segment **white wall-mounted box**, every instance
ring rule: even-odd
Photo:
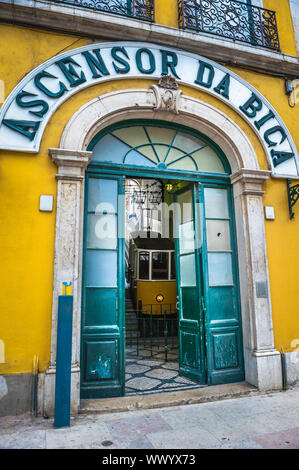
[[[53,208],[53,201],[54,197],[51,195],[41,195],[40,197],[39,210],[41,211],[52,212]]]
[[[264,207],[265,211],[265,218],[268,220],[275,220],[275,218],[274,207],[268,206],[266,206]]]

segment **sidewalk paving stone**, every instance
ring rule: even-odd
[[[299,427],[296,428],[280,432],[258,436],[254,438],[256,442],[260,443],[264,449],[299,449]]]
[[[35,431],[14,432],[16,433],[5,434],[0,437],[0,449],[42,449],[46,448],[46,430],[33,430]]]
[[[54,429],[54,419],[32,418],[29,414],[20,416],[0,418],[0,449],[150,449],[200,449],[204,448],[215,449],[299,449],[299,387],[287,391],[228,399],[204,403],[184,405],[163,408],[134,410],[122,412],[77,415],[72,417],[70,427]]]
[[[151,416],[124,417],[121,419],[106,421],[106,425],[111,434],[119,438],[130,438],[134,439],[139,435],[145,435],[157,431],[168,431],[172,429],[158,413]]]
[[[156,449],[196,449],[211,448],[220,447],[221,444],[220,441],[207,431],[200,428],[194,428],[188,429],[173,430],[172,432],[159,432],[150,434],[147,436],[150,441]]]

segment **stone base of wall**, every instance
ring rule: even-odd
[[[24,374],[12,374],[0,376],[0,417],[17,415],[26,413],[31,411],[32,376],[31,372]]]
[[[296,350],[296,351],[285,353],[286,363],[286,372],[287,384],[290,385],[295,385],[298,381],[299,383],[299,351]]]

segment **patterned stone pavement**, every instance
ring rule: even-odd
[[[165,358],[163,348],[155,346],[151,349],[140,348],[138,358],[136,352],[136,347],[126,348],[126,378],[125,393],[127,396],[138,395],[145,395],[149,394],[187,390],[203,387],[205,385],[200,385],[186,378],[179,375],[178,354],[178,346],[174,345],[170,350],[168,354],[168,362],[165,362]]]
[[[127,359],[126,364],[126,395],[135,395],[140,394],[144,395],[148,394],[159,393],[170,391],[176,391],[187,390],[201,387],[205,385],[200,385],[184,377],[179,376],[178,363],[154,361],[150,360],[141,360]]]
[[[265,394],[198,404],[147,410],[138,410],[119,413],[111,413],[79,415],[72,418],[70,428],[53,429],[53,419],[33,418],[25,416],[0,418],[0,449],[100,449],[104,450],[113,449],[275,449],[299,449],[299,386],[287,391]]]

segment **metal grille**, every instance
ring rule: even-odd
[[[280,49],[276,17],[275,11],[264,9],[256,6],[252,6],[249,2],[243,2],[235,0],[178,0],[179,18],[179,26],[184,29],[191,29],[200,32],[208,33],[238,41],[279,51]]]
[[[131,349],[135,352],[136,356],[143,356],[146,351],[148,352],[147,357],[159,359],[168,362],[168,360],[178,360],[178,313],[175,304],[166,304],[160,305],[155,304],[143,306],[142,310],[130,310],[126,309],[126,347]]]
[[[91,10],[104,12],[131,17],[139,19],[154,22],[154,0],[50,0],[53,2],[59,4],[66,4]]]

